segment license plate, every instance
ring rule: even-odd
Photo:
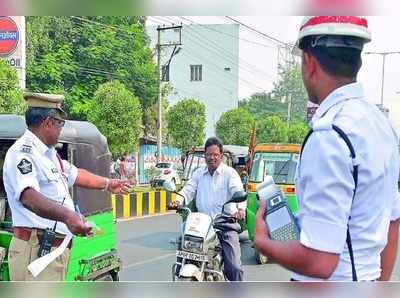
[[[184,259],[188,259],[196,261],[202,261],[204,262],[208,260],[208,259],[207,255],[202,255],[188,252],[182,251],[176,251],[176,256]]]

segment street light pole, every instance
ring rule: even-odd
[[[384,88],[384,84],[385,66],[386,57],[387,55],[396,54],[400,54],[400,52],[365,52],[365,54],[369,54],[380,55],[382,56],[382,71],[381,88],[381,102],[380,104],[383,109],[383,104]]]

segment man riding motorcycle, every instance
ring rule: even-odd
[[[243,191],[242,182],[237,172],[232,168],[222,163],[223,153],[223,146],[220,140],[215,137],[210,137],[205,144],[205,152],[206,166],[198,169],[194,172],[192,177],[182,189],[179,193],[183,197],[177,197],[176,201],[170,203],[169,208],[177,208],[192,201],[194,198],[197,210],[210,216],[213,218],[222,212],[222,207],[225,202],[232,198],[234,192]],[[243,281],[243,271],[241,268],[241,255],[238,232],[233,230],[229,230],[223,232],[220,238],[222,248],[224,265],[224,274],[229,281]],[[229,204],[225,206],[225,211],[232,215],[239,220],[245,219],[246,202]],[[183,196],[187,200],[184,202]]]

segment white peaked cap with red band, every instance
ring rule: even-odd
[[[297,40],[297,44],[299,44],[300,40],[306,36],[319,35],[338,35],[358,37],[363,39],[365,43],[371,41],[371,34],[368,28],[368,23],[366,18],[357,16],[309,16],[304,18],[302,23],[300,29],[299,35]]]

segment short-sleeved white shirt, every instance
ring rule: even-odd
[[[23,136],[20,138],[11,146],[6,155],[3,167],[3,176],[4,184],[12,214],[13,226],[20,227],[41,228],[39,229],[52,228],[56,222],[40,217],[23,206],[20,200],[20,197],[23,190],[29,187],[34,189],[49,199],[54,201],[74,211],[74,205],[68,189],[73,185],[78,173],[78,169],[67,161],[62,160],[63,166],[63,172],[61,168],[60,161],[56,155],[56,150],[47,146],[37,137],[32,132],[27,129]],[[63,234],[67,234],[68,229],[64,223],[58,221],[56,232]]]
[[[313,118],[311,124],[313,131],[306,144],[297,169],[296,192],[299,202],[298,220],[300,228],[300,242],[307,247],[340,255],[339,263],[329,280],[352,280],[352,270],[346,242],[347,223],[350,215],[349,225],[358,280],[375,280],[381,276],[380,255],[387,242],[387,236],[390,221],[400,218],[400,199],[397,188],[397,180],[399,176],[399,168],[398,137],[388,120],[380,110],[365,99],[361,83],[352,83],[335,90],[323,101]],[[332,123],[342,129],[349,138],[355,150],[356,160],[351,160],[349,148],[336,132],[332,130]],[[352,200],[354,187],[353,164],[359,164],[357,189],[353,204]],[[293,278],[299,280],[315,280],[315,279],[294,273]]]
[[[186,199],[187,203],[194,198],[196,198],[196,206],[198,211],[206,214],[212,217],[221,213],[223,204],[231,198],[235,192],[243,190],[243,185],[239,175],[233,168],[221,163],[219,167],[215,170],[214,175],[210,175],[207,166],[201,167],[194,172],[192,177],[183,188],[180,192]],[[226,205],[225,210],[227,213],[232,214],[239,208],[244,209],[246,208],[246,202],[242,202],[238,204],[234,203]],[[177,197],[179,201],[181,199]]]

